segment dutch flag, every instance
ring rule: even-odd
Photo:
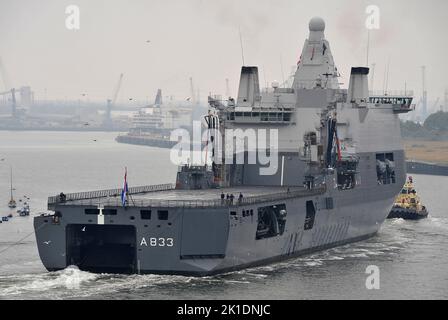
[[[127,168],[125,168],[124,183],[123,189],[121,195],[121,199],[123,207],[127,206],[126,205],[128,192],[127,175]]]

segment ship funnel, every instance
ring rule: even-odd
[[[350,83],[349,85],[347,101],[351,103],[366,103],[369,99],[368,76],[369,72],[369,68],[363,67],[354,67],[351,71]]]
[[[258,71],[258,67],[242,67],[237,103],[238,107],[253,107],[256,101],[260,101],[260,92]]]

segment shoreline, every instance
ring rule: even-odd
[[[437,165],[442,166],[448,166],[448,141],[407,140],[403,140],[404,144],[407,161],[411,161]]]

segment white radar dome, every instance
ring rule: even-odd
[[[309,27],[310,31],[317,31],[315,32],[324,31],[325,29],[325,22],[322,18],[318,17],[315,17],[310,20]]]

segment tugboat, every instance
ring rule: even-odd
[[[425,206],[423,206],[417,193],[414,187],[413,178],[409,176],[409,179],[396,199],[393,208],[389,214],[388,219],[400,218],[407,220],[419,220],[428,217],[428,212]]]

